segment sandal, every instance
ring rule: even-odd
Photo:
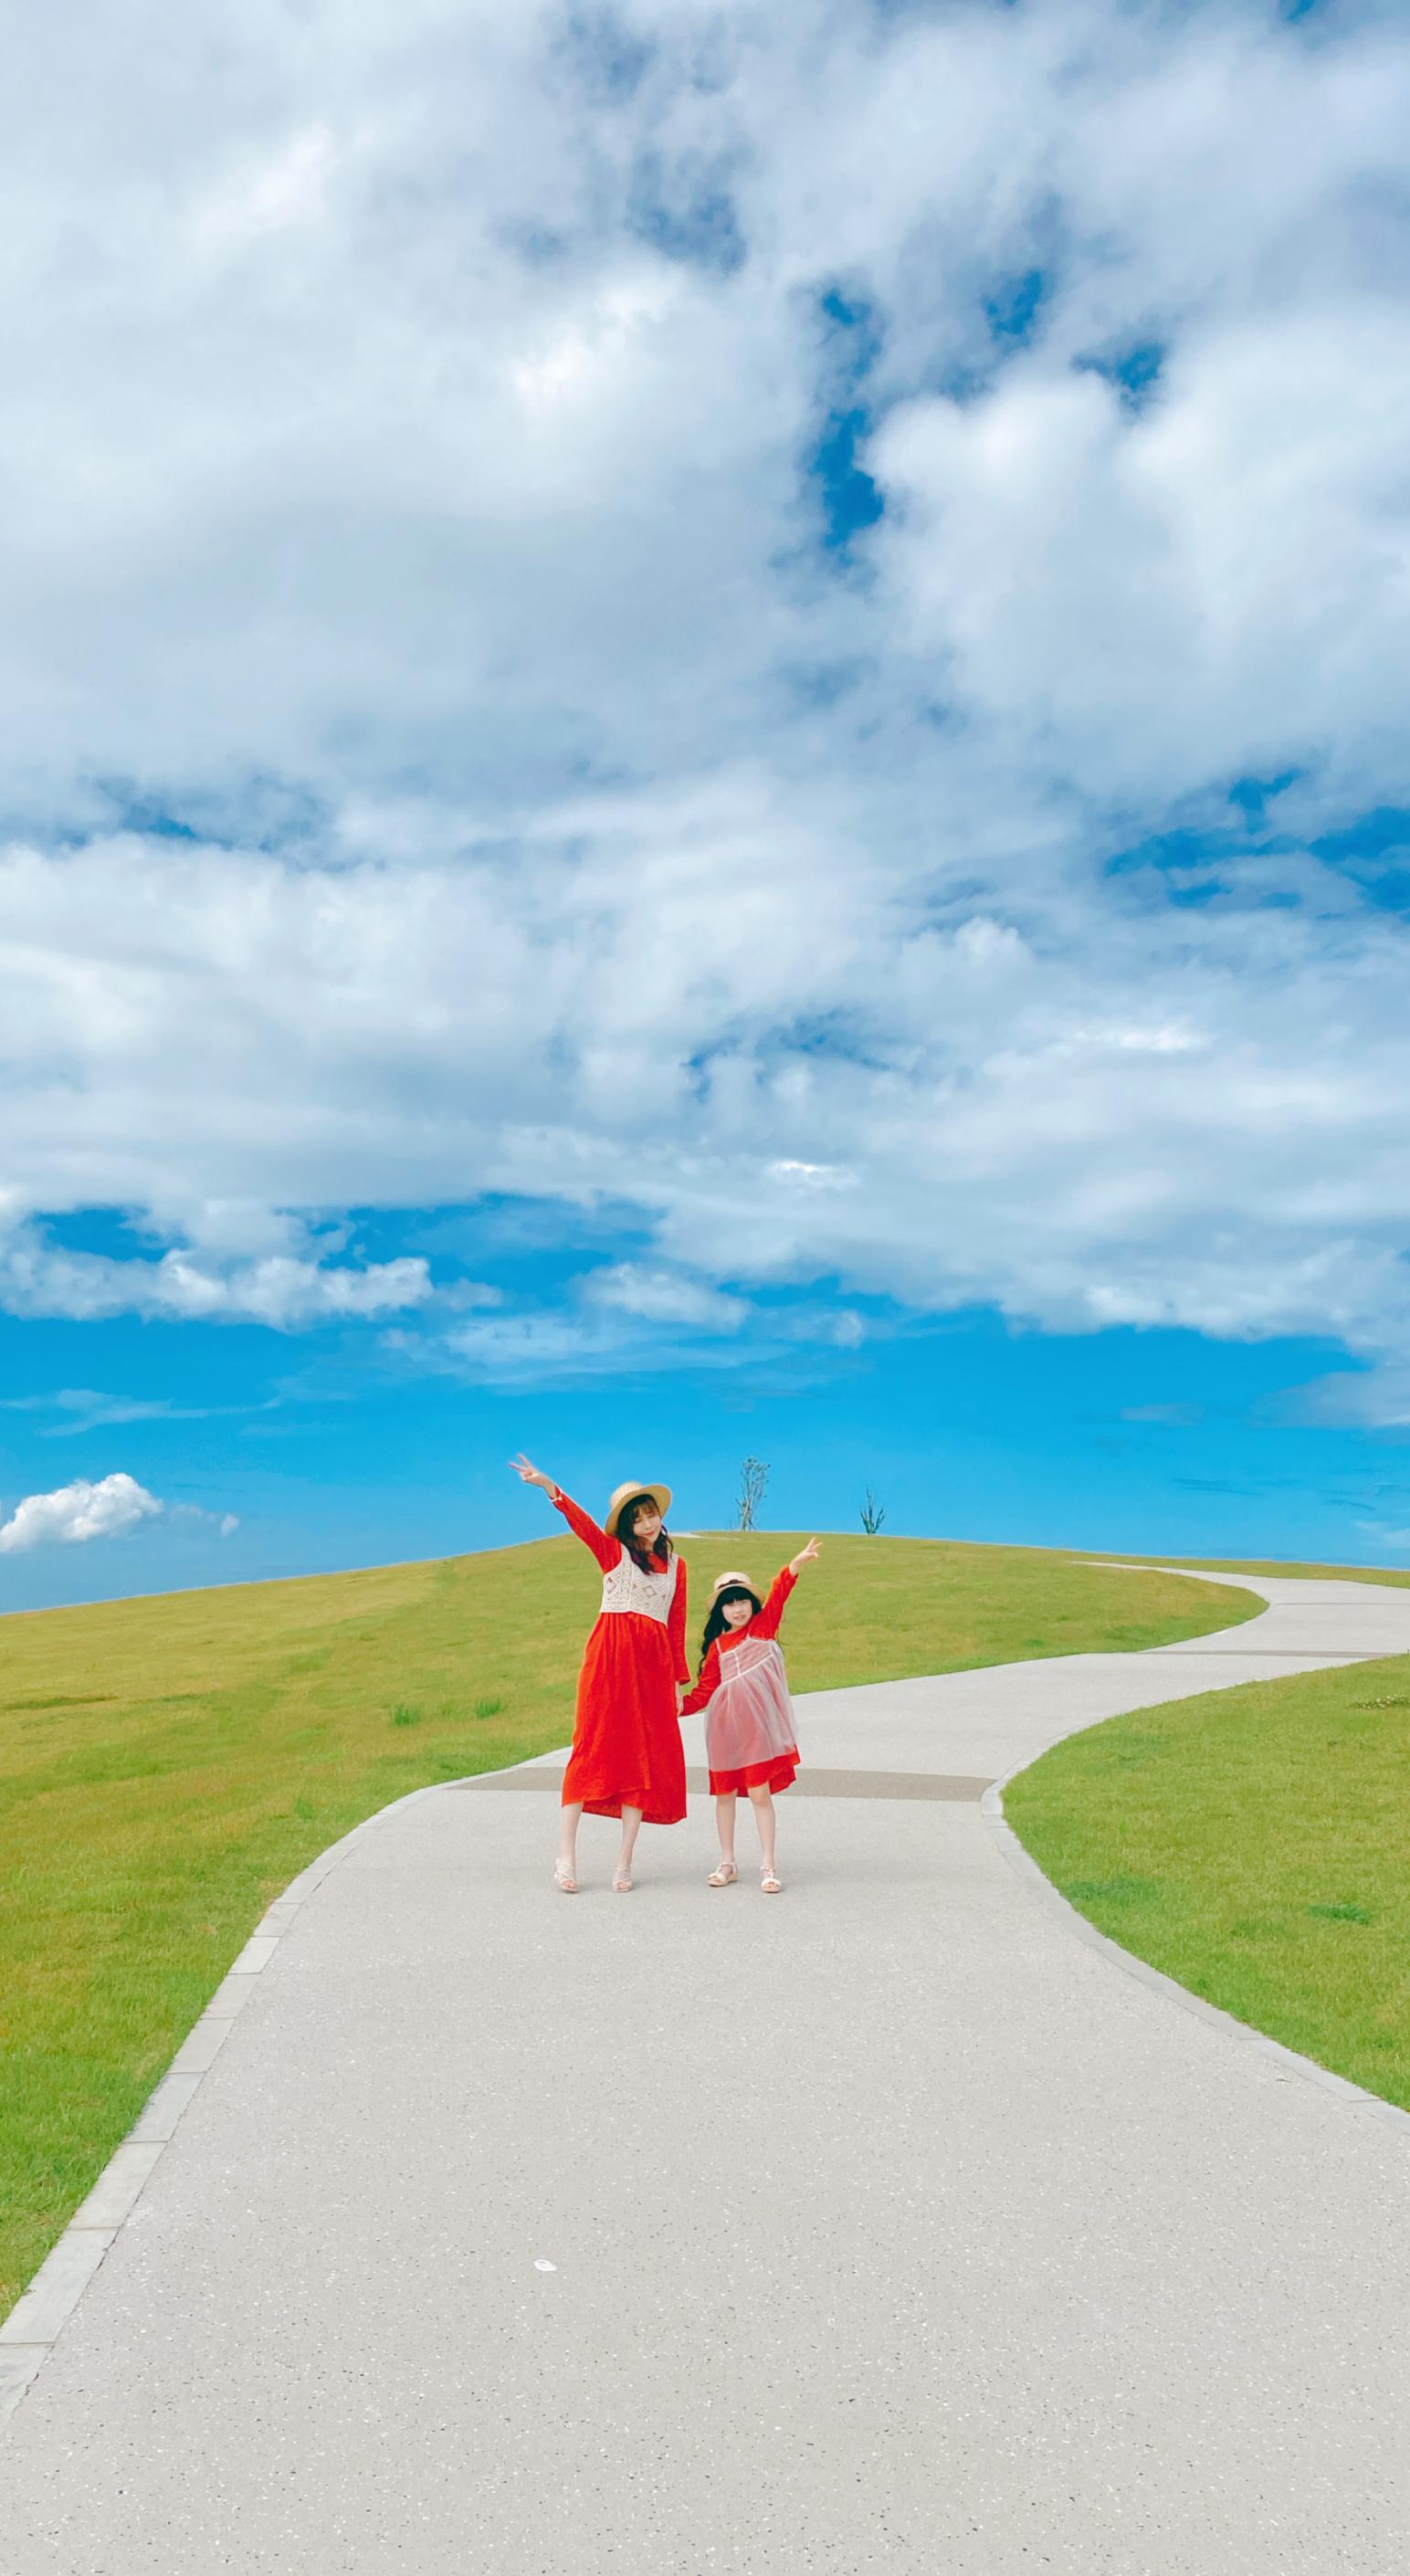
[[[721,1861],[707,1879],[707,1885],[712,1888],[723,1888],[735,1882],[738,1875],[736,1864],[732,1861]]]
[[[620,1864],[614,1869],[611,1883],[613,1892],[621,1893],[632,1892],[634,1882],[628,1869],[624,1869]]]
[[[761,1874],[761,1893],[774,1894],[782,1892],[782,1883],[773,1869],[765,1866]]]
[[[560,1858],[554,1865],[554,1875],[555,1883],[560,1892],[571,1895],[578,1893],[578,1882],[569,1865]]]

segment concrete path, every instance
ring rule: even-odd
[[[1124,1969],[1004,1853],[977,1789],[1101,1715],[1309,1665],[1410,1650],[1410,1590],[1259,1580],[1271,1609],[1235,1631],[1143,1656],[1073,1658],[811,1698],[800,1709],[811,1769],[949,1784],[939,1795],[795,1794],[782,1809],[783,1898],[705,1890],[710,1814],[644,1839],[637,1893],[608,1893],[611,1828],[585,1829],[586,1893],[567,1902],[550,1886],[552,1799],[534,1784],[427,1792],[365,1827],[228,1989],[157,2129],[188,2105],[154,2170],[0,2444],[3,2576],[714,2576],[726,2570],[1095,2576],[1402,2576],[1410,2562],[1410,2126]],[[237,1992],[249,1998],[203,2081],[194,2076]]]

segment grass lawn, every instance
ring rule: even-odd
[[[1117,1556],[1103,1561],[1134,1564],[1151,1563],[1194,1571],[1218,1570],[1255,1576],[1264,1575],[1305,1580],[1351,1581],[1402,1588],[1410,1586],[1410,1570],[1390,1570],[1372,1567],[1211,1557],[1200,1560]]]
[[[598,1599],[597,1571],[574,1540],[562,1537],[489,1554],[336,1576],[10,1616],[0,1624],[0,2308],[3,2314],[93,2181],[269,1901],[306,1862],[362,1818],[413,1787],[510,1763],[568,1740],[577,1660]],[[786,1634],[793,1684],[803,1690],[1066,1652],[1151,1646],[1231,1624],[1261,1604],[1175,1575],[1111,1572],[1054,1553],[851,1536],[833,1537],[796,1594]],[[740,1559],[763,1580],[802,1543],[801,1535],[733,1536],[692,1540],[698,1629],[713,1572]]]
[[[1052,1749],[1005,1790],[1005,1813],[1031,1855],[1073,1904],[1112,1939],[1235,2016],[1402,2107],[1410,2108],[1410,1803],[1406,1796],[1410,1727],[1410,1656],[1238,1687],[1111,1720]]]

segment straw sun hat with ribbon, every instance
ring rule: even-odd
[[[664,1519],[672,1499],[672,1490],[664,1484],[644,1482],[628,1482],[618,1486],[610,1497],[604,1525],[608,1533],[615,1536],[621,1535],[617,1528],[617,1519],[624,1505],[631,1501],[647,1499],[654,1503]]]
[[[760,1597],[749,1575],[734,1569],[717,1577],[712,1588],[712,1607],[723,1592],[733,1589],[743,1590],[757,1601]]]

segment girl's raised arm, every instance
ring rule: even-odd
[[[575,1533],[590,1550],[603,1571],[609,1571],[620,1562],[623,1551],[621,1541],[609,1536],[547,1476],[535,1467],[522,1453],[509,1464],[523,1482],[539,1486],[562,1513]]]
[[[751,1634],[765,1638],[776,1637],[785,1609],[801,1567],[821,1553],[815,1537],[777,1576],[761,1609],[751,1624]]]

